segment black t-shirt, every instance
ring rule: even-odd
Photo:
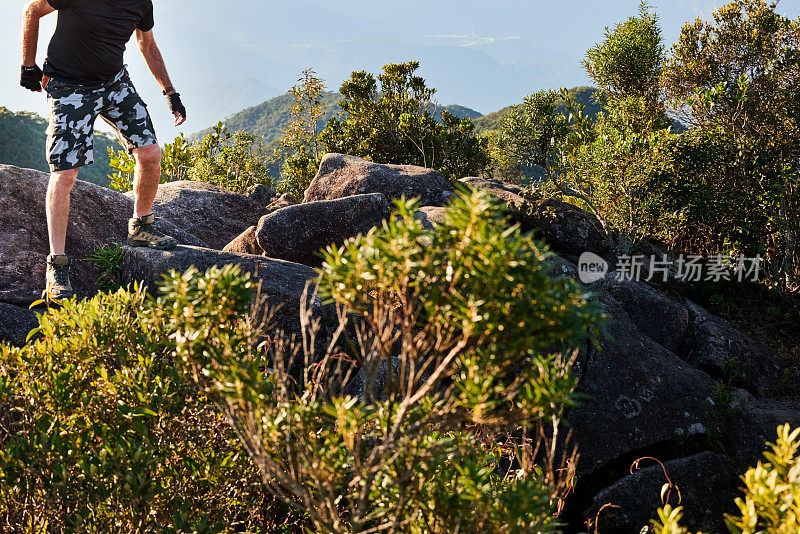
[[[50,77],[81,84],[95,84],[109,81],[122,70],[125,47],[135,30],[150,31],[154,25],[152,0],[46,0],[58,13],[56,29],[48,47],[48,52],[43,71]]]

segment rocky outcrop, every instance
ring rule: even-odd
[[[632,280],[620,281],[613,277],[608,277],[601,282],[601,286],[619,303],[638,330],[663,347],[677,354],[681,352],[680,347],[686,336],[689,325],[689,307],[681,302],[668,297],[644,283]]]
[[[258,244],[257,237],[256,226],[251,226],[224,247],[221,251],[239,254],[248,254],[259,255],[263,254],[263,251]]]
[[[319,251],[329,245],[343,243],[347,238],[366,233],[373,227],[379,224],[391,214],[391,206],[384,195],[376,193],[348,197],[334,200],[309,202],[286,207],[264,216],[259,222],[256,233],[259,247],[267,256],[318,267],[322,262]]]
[[[599,221],[592,215],[573,205],[554,198],[523,197],[522,188],[516,185],[502,182],[498,180],[469,177],[460,181],[471,188],[485,188],[507,205],[512,219],[519,224],[523,231],[533,231],[556,251],[571,259],[577,259],[583,252],[590,251],[603,256],[611,251],[612,245]]]
[[[28,334],[39,325],[35,311],[29,309],[4,303],[0,303],[0,343],[7,343],[14,346],[21,346],[25,345]]]
[[[196,236],[212,248],[221,249],[249,226],[253,226],[266,211],[266,204],[256,198],[235,193],[213,184],[193,181],[176,181],[160,185],[154,204],[153,210],[156,215],[167,219]],[[252,190],[255,196],[268,197],[268,191]],[[132,192],[125,194],[132,198]]]
[[[665,463],[663,467],[648,460],[643,460],[640,465],[642,469],[624,477],[595,496],[590,508],[584,512],[584,519],[597,526],[597,532],[601,534],[639,534],[657,515],[658,508],[662,507],[661,490],[668,479],[678,488],[671,491],[669,503],[675,507],[679,502],[684,508],[685,519],[682,523],[692,531],[715,532],[724,532],[724,514],[736,512],[736,507],[730,496],[736,492],[739,482],[736,467],[724,456],[709,452],[705,452]]]
[[[288,206],[297,205],[299,202],[295,196],[290,193],[285,193],[280,196],[273,198],[267,207],[266,213],[268,214]]]
[[[359,194],[380,193],[391,199],[398,199],[402,196],[409,198],[419,198],[422,205],[442,206],[455,197],[454,187],[439,172],[421,167],[402,165],[383,165],[353,156],[331,153],[323,157],[318,173],[305,192],[304,202],[335,199]]]
[[[157,292],[162,276],[172,270],[182,272],[193,266],[202,272],[212,266],[222,266],[228,264],[237,264],[260,283],[260,294],[272,308],[276,310],[274,327],[292,333],[300,332],[299,313],[302,296],[307,284],[318,276],[313,269],[303,265],[260,256],[226,253],[202,247],[179,246],[170,251],[159,251],[150,249],[124,247],[121,267],[123,284],[129,284],[137,281],[147,287],[149,292]],[[323,310],[318,298],[308,304],[321,314]]]
[[[568,419],[581,456],[578,467],[581,474],[593,474],[618,459],[680,439],[699,438],[719,429],[719,416],[712,400],[715,380],[701,370],[696,369],[640,331],[620,304],[607,293],[597,292],[610,319],[606,336],[600,339],[600,347],[590,346],[575,368],[580,378],[579,392],[588,396],[580,406],[570,411]]]
[[[247,197],[255,201],[258,205],[263,207],[268,206],[271,201],[276,197],[276,193],[275,189],[264,184],[254,184],[247,189],[246,194]]]
[[[686,336],[681,350],[686,360],[697,367],[735,387],[741,387],[760,395],[769,394],[775,387],[785,367],[781,358],[773,352],[762,347],[736,329],[729,323],[715,316],[693,303],[687,302],[689,321]]]
[[[39,299],[44,288],[46,256],[49,252],[48,230],[45,215],[45,196],[49,179],[49,174],[38,171],[2,165],[0,169],[0,301],[25,306]],[[81,298],[95,294],[98,271],[94,264],[83,260],[91,256],[97,246],[124,242],[127,237],[127,225],[133,211],[133,201],[120,193],[80,180],[74,186],[71,196],[71,210],[67,234],[66,251],[76,262],[71,278],[74,289]],[[159,227],[165,232],[174,236],[181,243],[203,245],[202,241],[166,220],[160,220]]]

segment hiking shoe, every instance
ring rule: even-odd
[[[69,278],[69,270],[72,260],[65,255],[47,255],[46,282],[46,287],[43,293],[43,298],[47,300],[59,300],[72,298],[74,294]]]
[[[137,247],[147,247],[162,250],[172,249],[177,245],[177,241],[173,237],[168,236],[156,229],[156,223],[157,219],[152,214],[144,217],[134,218],[129,219],[127,245]]]

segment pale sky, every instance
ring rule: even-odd
[[[312,66],[334,91],[353,69],[375,72],[385,63],[415,59],[422,63],[421,73],[437,91],[440,104],[459,104],[487,113],[520,101],[525,95],[540,89],[589,83],[579,63],[586,50],[602,39],[604,29],[636,13],[639,0],[407,0],[402,2],[373,0],[226,0],[155,0],[155,33],[175,85],[186,101],[190,118],[182,129],[191,134],[243,108],[287,91],[302,70]],[[1,0],[0,5],[0,70],[6,74],[0,80],[0,106],[46,114],[45,97],[25,91],[18,84],[20,56],[19,39],[23,0]],[[666,44],[674,42],[683,23],[700,16],[705,18],[724,1],[715,0],[659,0],[652,2],[660,16]],[[171,139],[178,131],[169,125],[168,111],[158,88],[144,66],[132,42],[126,55],[134,82],[148,103],[161,139]],[[41,66],[56,17],[54,13],[43,20],[37,61]],[[800,1],[784,0],[778,10],[793,18],[800,16]]]

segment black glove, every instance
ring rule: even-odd
[[[177,112],[185,119],[187,114],[185,106],[182,104],[179,93],[176,92],[171,94],[167,95],[168,102],[170,111],[173,113]]]
[[[21,66],[21,72],[20,85],[25,88],[35,92],[38,92],[42,91],[42,85],[43,71],[36,65],[32,66]]]

